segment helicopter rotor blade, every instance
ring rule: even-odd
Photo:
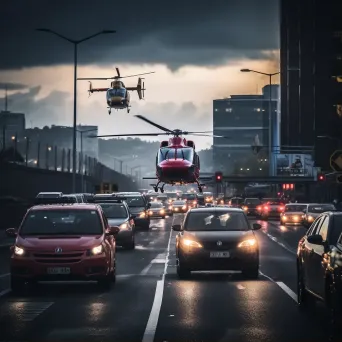
[[[134,116],[142,120],[159,129],[170,134],[174,134],[174,131],[171,130],[164,127],[153,122],[141,115],[136,115]]]
[[[121,134],[103,135],[89,135],[89,137],[94,138],[98,138],[115,137],[123,137],[148,136],[153,136],[168,135],[165,133],[138,133],[136,134]]]
[[[117,68],[115,68],[117,73],[117,77],[120,78],[120,73],[119,68],[115,67]]]
[[[221,138],[230,139],[232,138],[227,136],[213,135],[206,134],[196,133],[191,133],[191,135],[198,136],[208,137]]]
[[[183,133],[184,135],[199,134],[206,134],[214,132],[212,131],[200,131],[194,132],[184,131]]]
[[[77,78],[77,80],[107,80],[112,78]]]
[[[119,78],[123,78],[134,77],[143,75],[152,74],[156,72],[148,72],[146,73],[137,74],[133,75],[123,76],[122,77],[120,76]]]

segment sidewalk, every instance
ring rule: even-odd
[[[5,232],[5,230],[0,230],[0,248],[5,248],[10,246],[14,244],[15,238],[8,237]]]

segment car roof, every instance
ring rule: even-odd
[[[197,208],[193,208],[188,212],[204,212],[211,211],[211,213],[214,209],[214,211],[225,212],[229,211],[234,212],[240,212],[244,213],[244,211],[242,209],[238,208],[234,208],[228,207],[230,208],[224,207],[218,207],[212,206],[214,207],[205,207]]]
[[[55,209],[62,210],[67,210],[71,209],[82,210],[98,210],[99,206],[95,204],[81,203],[73,203],[71,204],[44,204],[36,205],[30,208],[30,210],[57,210]]]

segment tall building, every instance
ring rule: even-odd
[[[6,145],[12,140],[16,138],[14,137],[20,138],[24,136],[26,122],[25,121],[25,114],[21,113],[14,113],[6,110],[0,112],[0,127],[1,143]]]
[[[330,170],[329,159],[332,152],[342,146],[342,137],[341,133],[342,125],[342,22],[341,18],[342,8],[342,1],[300,0],[282,0],[280,17],[281,27],[281,145],[288,146],[302,147],[302,151],[312,146],[315,164],[325,170]]]
[[[217,170],[221,170],[227,174],[269,175],[268,158],[268,145],[272,146],[277,145],[278,137],[278,122],[277,117],[279,94],[279,85],[272,85],[271,91],[272,101],[272,130],[271,144],[269,144],[269,98],[270,86],[263,87],[262,95],[233,95],[228,98],[213,100],[213,129],[214,135],[219,135],[228,137],[231,139],[218,138],[214,138],[213,149],[213,154],[214,166]],[[266,146],[258,155],[253,154],[252,147],[255,144]]]

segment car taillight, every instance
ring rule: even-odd
[[[264,206],[264,210],[268,211],[269,209],[269,207],[268,206]]]
[[[257,206],[257,210],[261,210],[262,208],[262,206]]]
[[[284,211],[285,208],[283,207],[279,207],[279,211]]]

